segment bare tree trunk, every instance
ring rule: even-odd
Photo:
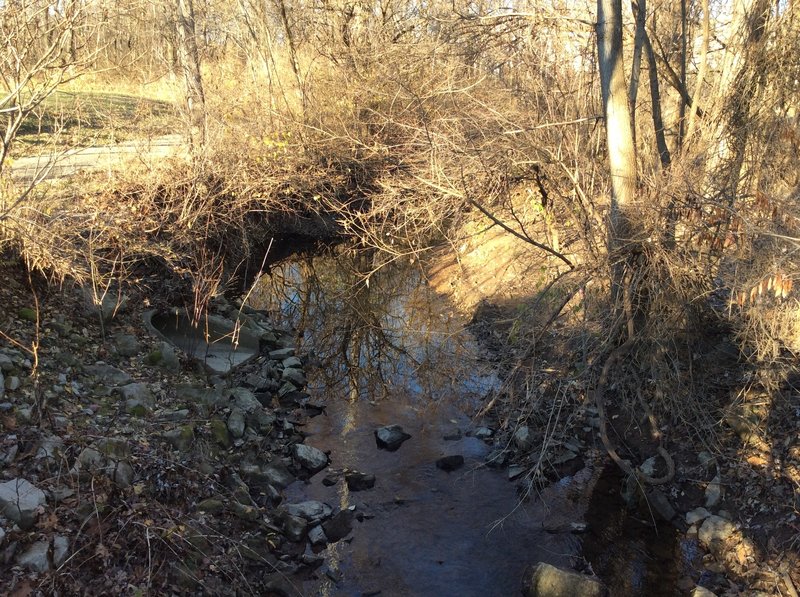
[[[636,160],[632,121],[628,98],[628,90],[625,80],[623,57],[621,0],[598,0],[597,38],[601,86],[607,137],[607,149],[611,179],[610,241],[612,249],[618,248],[632,235],[630,214],[635,198],[637,183]]]
[[[176,0],[177,31],[179,58],[185,82],[186,99],[189,122],[189,139],[192,152],[196,152],[204,147],[206,143],[206,111],[199,55],[197,47],[193,0]]]
[[[667,169],[671,163],[671,156],[666,142],[661,107],[661,99],[655,54],[646,29],[646,0],[633,0],[630,4],[636,20],[635,44],[633,58],[633,64],[629,92],[630,107],[634,115],[638,90],[642,49],[644,49],[648,63],[648,72],[652,109],[652,113],[656,142],[662,168]],[[635,140],[636,131],[635,119],[632,125]]]
[[[281,20],[289,47],[291,65],[298,87],[298,92],[302,104],[305,108],[305,98],[304,85],[298,59],[294,35],[289,20],[285,0],[277,0],[277,5],[279,9]]]
[[[680,0],[680,21],[681,25],[680,38],[680,80],[683,88],[687,89],[686,71],[687,49],[687,19],[686,0]],[[680,151],[684,139],[685,125],[685,119],[687,103],[682,95],[679,101],[679,111],[678,134],[676,146],[676,151]]]
[[[699,104],[708,63],[708,53],[710,42],[710,27],[709,0],[703,0],[702,8],[703,12],[702,39],[700,64],[692,95],[693,101],[690,108],[686,133],[686,140],[690,143],[694,132],[697,113],[697,109]]]
[[[635,114],[640,76],[642,50],[646,34],[645,26],[646,24],[646,13],[643,6],[640,8],[639,0],[631,0],[631,7],[636,22],[630,84],[629,89],[629,101],[632,114]],[[636,137],[635,122],[633,122],[634,137]]]
[[[652,110],[652,114],[656,143],[659,154],[661,165],[664,170],[668,169],[671,164],[671,157],[665,136],[665,129],[661,109],[661,98],[655,54],[649,37],[645,32],[644,41],[644,47],[648,62],[648,71]],[[682,100],[680,105],[684,106],[685,104]],[[645,0],[641,0],[643,4]]]

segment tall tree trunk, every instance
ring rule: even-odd
[[[661,110],[661,99],[655,54],[646,29],[646,0],[632,0],[631,7],[636,20],[635,44],[633,58],[633,64],[629,92],[630,109],[635,114],[639,80],[642,49],[644,49],[647,59],[653,123],[656,142],[662,168],[666,170],[670,167],[671,158],[665,137],[665,132]],[[634,119],[632,126],[635,140],[636,130],[636,124]]]
[[[607,137],[607,149],[611,179],[610,241],[612,250],[620,248],[631,236],[631,211],[635,199],[637,184],[636,157],[631,114],[628,99],[628,90],[625,79],[623,57],[621,0],[598,0],[598,18],[596,26],[601,86]]]
[[[686,0],[680,0],[680,22],[681,26],[680,37],[680,80],[683,88],[687,89],[687,73],[686,69],[687,53],[687,15]],[[679,152],[684,140],[686,108],[687,104],[684,97],[682,95],[679,101],[679,111],[678,134],[675,150]]]
[[[656,142],[657,147],[662,168],[665,170],[669,169],[671,162],[671,157],[665,136],[665,129],[661,109],[661,98],[656,59],[655,54],[649,36],[645,32],[644,41],[644,47],[648,62],[648,72],[652,111],[652,117]],[[681,99],[681,106],[686,105]],[[645,0],[641,0],[643,4]]]
[[[686,137],[687,143],[691,143],[695,127],[698,107],[702,93],[702,88],[704,81],[708,63],[708,54],[710,42],[710,25],[709,0],[703,0],[702,4],[703,16],[701,53],[700,64],[692,96],[693,101],[690,107]]]
[[[189,127],[189,136],[190,146],[193,153],[203,148],[206,143],[206,115],[205,102],[199,56],[196,39],[196,33],[193,0],[176,0],[177,32],[179,59],[184,78]]]

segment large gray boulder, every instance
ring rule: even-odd
[[[527,597],[602,597],[607,595],[606,587],[597,579],[571,571],[561,569],[546,563],[541,562],[526,571],[523,583],[523,594]]]
[[[46,496],[42,491],[25,479],[17,478],[0,484],[0,512],[18,524],[21,529],[28,530],[33,527],[38,517],[38,509],[46,504]]]

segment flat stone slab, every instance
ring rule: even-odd
[[[201,362],[212,375],[225,375],[256,357],[260,349],[260,336],[248,328],[233,321],[219,316],[207,316],[199,326],[195,326],[190,318],[182,311],[164,311],[152,310],[144,313],[144,322],[150,332],[182,350],[191,358]]]

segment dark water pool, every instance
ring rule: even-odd
[[[343,481],[329,488],[321,483],[325,473],[317,474],[308,485],[296,484],[287,491],[290,502],[314,498],[342,508],[353,506],[367,518],[356,524],[351,538],[330,546],[324,551],[328,565],[301,587],[305,595],[420,595],[502,596],[518,594],[524,567],[542,560],[565,566],[578,547],[574,536],[548,533],[542,529],[549,512],[542,504],[520,503],[514,486],[504,472],[485,468],[481,463],[492,446],[468,435],[479,423],[470,417],[498,382],[491,367],[481,359],[480,351],[460,320],[445,302],[428,289],[421,270],[408,262],[380,266],[367,254],[344,251],[337,254],[290,262],[278,267],[257,286],[249,301],[256,307],[270,309],[281,322],[295,327],[301,351],[311,352],[315,367],[309,368],[309,392],[327,405],[327,414],[314,418],[304,430],[309,434],[307,443],[332,452],[332,469],[348,468],[377,475],[375,489],[351,493]],[[413,437],[396,452],[379,451],[372,430],[385,424],[399,424]],[[466,465],[451,474],[435,467],[438,457],[460,453]],[[461,439],[445,441],[444,437],[461,434]]]
[[[648,576],[666,568],[644,543],[632,543],[634,550],[618,548],[630,542],[623,532],[606,537],[620,506],[615,502],[607,513],[591,507],[590,536],[551,531],[584,519],[587,500],[574,498],[592,472],[588,469],[543,491],[537,499],[520,503],[515,484],[507,481],[507,473],[481,466],[491,446],[469,433],[484,422],[473,417],[499,380],[460,319],[443,299],[428,288],[421,268],[402,259],[381,263],[371,253],[340,249],[336,253],[284,262],[256,285],[248,300],[254,307],[270,310],[278,322],[295,330],[300,351],[310,353],[309,392],[327,407],[326,414],[312,419],[304,430],[309,436],[306,443],[331,452],[331,470],[350,468],[377,476],[375,488],[351,493],[343,480],[330,487],[321,483],[327,472],[318,473],[308,484],[297,483],[288,489],[287,501],[319,500],[366,515],[348,538],[325,549],[326,563],[313,578],[294,580],[303,595],[462,596],[518,596],[525,567],[541,560],[565,568],[581,560],[581,541],[586,541],[597,564],[614,567],[619,594],[670,594],[675,581]],[[396,453],[377,450],[373,434],[375,427],[397,423],[413,436]],[[451,474],[435,467],[437,458],[455,453],[464,456],[466,465]]]

